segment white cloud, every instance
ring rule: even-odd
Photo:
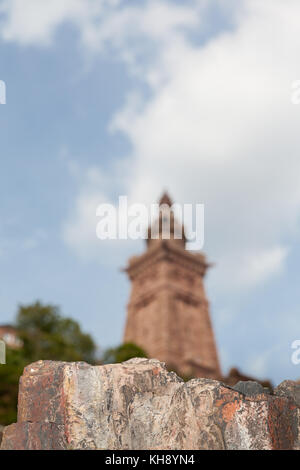
[[[283,264],[286,258],[287,254],[287,248],[279,246],[271,249],[268,249],[261,253],[256,253],[252,256],[244,263],[245,271],[244,275],[247,282],[254,283],[260,283],[274,274],[281,270]]]
[[[96,235],[96,228],[100,219],[96,216],[97,209],[100,204],[114,204],[114,199],[111,189],[116,182],[111,179],[107,174],[100,172],[98,168],[90,168],[84,172],[72,159],[67,161],[71,175],[80,181],[81,188],[71,212],[63,225],[62,235],[65,242],[83,261],[92,261],[99,262],[104,265],[113,265],[119,268],[123,259],[124,264],[129,252],[133,254],[137,251],[137,242],[126,240],[119,241],[113,240],[99,240]]]
[[[220,269],[220,278],[221,284],[217,287],[226,290],[233,288],[237,288],[241,289],[255,286],[261,284],[266,280],[282,271],[289,250],[284,246],[267,247],[264,250],[260,251],[249,252],[247,248],[236,254],[232,249],[229,255],[221,257],[218,261],[218,269]]]
[[[123,0],[50,0],[26,0],[25,4],[23,0],[0,0],[0,13],[2,17],[0,25],[0,33],[2,38],[7,41],[14,41],[24,45],[38,45],[51,43],[57,28],[67,22],[74,24],[77,28],[85,45],[90,48],[97,50],[101,49],[104,43],[108,41],[122,51],[123,58],[133,58],[132,51],[127,46],[129,41],[134,49],[135,53],[139,53],[139,44],[131,40],[138,38],[148,38],[159,41],[163,40],[170,41],[172,35],[178,27],[183,26],[196,25],[198,22],[193,9],[181,6],[171,5],[166,1],[154,0],[146,2],[141,1],[138,5],[134,6]]]
[[[184,6],[165,1],[146,1],[134,6],[124,2],[94,2],[90,0],[47,1],[27,0],[11,0],[0,3],[6,13],[2,20],[1,37],[24,44],[51,41],[57,27],[66,21],[71,21],[78,27],[82,42],[89,52],[114,51],[117,57],[126,62],[128,70],[149,86],[151,91],[147,97],[128,92],[127,105],[112,118],[111,129],[115,132],[122,132],[129,140],[133,149],[126,162],[130,170],[119,179],[121,171],[117,168],[117,181],[132,201],[147,202],[157,198],[163,188],[167,187],[178,202],[204,202],[206,207],[206,251],[220,264],[210,277],[215,286],[229,288],[233,269],[241,285],[249,287],[280,271],[285,262],[287,241],[295,233],[300,210],[300,160],[298,154],[300,108],[290,103],[290,85],[300,74],[297,59],[300,43],[298,23],[300,8],[299,0],[248,0],[213,3],[221,11],[231,9],[233,25],[230,30],[220,31],[203,43],[197,43],[191,37],[208,31],[210,1],[189,1]],[[73,211],[65,228],[65,241],[82,256],[99,253],[99,244],[92,244],[95,228],[94,209],[109,193],[100,186],[91,185],[85,178]]]
[[[104,176],[97,168],[90,168],[85,172],[83,178],[81,175],[81,189],[75,202],[73,209],[65,223],[63,229],[63,237],[66,243],[83,259],[89,259],[94,256],[100,249],[98,241],[96,237],[96,226],[97,222],[96,213],[96,209],[99,204],[109,202],[107,194],[107,187]],[[69,169],[73,176],[79,176],[81,170],[71,159],[68,163]]]
[[[57,0],[48,1],[40,0],[28,0],[25,2],[22,0],[3,0],[0,5],[0,11],[4,16],[1,22],[1,36],[8,41],[15,41],[24,44],[32,44],[36,43],[39,45],[43,42],[48,43],[51,39],[56,27],[60,25],[64,21],[72,18],[73,20],[84,13],[84,3],[80,0],[67,0],[63,1]]]
[[[166,185],[180,202],[204,202],[206,206],[206,249],[219,266],[211,276],[212,282],[220,288],[236,288],[237,284],[229,274],[234,274],[234,279],[240,279],[239,286],[252,286],[279,272],[286,258],[286,249],[281,241],[295,233],[300,206],[300,195],[298,179],[300,164],[298,153],[299,136],[298,131],[299,109],[290,103],[290,84],[298,72],[294,65],[300,43],[297,20],[300,10],[298,2],[291,0],[287,2],[244,2],[245,10],[236,29],[218,36],[202,47],[193,45],[180,35],[175,42],[166,45],[159,58],[159,74],[163,74],[165,79],[142,108],[133,101],[115,116],[114,126],[128,137],[133,146],[131,179],[128,183],[128,190],[133,200],[154,199]],[[156,62],[152,73],[156,72]]]

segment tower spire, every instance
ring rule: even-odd
[[[203,279],[208,266],[205,256],[199,253],[195,254],[186,250],[183,225],[176,220],[173,212],[171,199],[168,194],[164,193],[160,200],[160,208],[158,217],[149,228],[147,241],[148,249],[140,256],[131,258],[126,271],[132,284],[124,338],[125,343],[132,342],[143,348],[151,358],[156,358],[166,363],[170,369],[175,370],[184,376],[192,376],[218,379],[222,376],[220,368],[213,330],[210,318],[209,307],[204,288]],[[168,218],[170,223],[169,240],[165,238],[164,217]],[[150,237],[152,227],[158,236],[156,239]],[[182,230],[183,239],[177,238],[178,230]]]
[[[172,205],[172,201],[167,191],[164,191],[164,192],[161,197],[159,201],[159,204],[160,206],[164,204],[169,206],[170,208]]]
[[[166,190],[162,195],[159,201],[159,213],[157,218],[152,225],[149,226],[148,229],[147,246],[150,247],[156,246],[158,240],[169,240],[171,243],[184,248],[186,240],[184,230],[184,226],[176,218],[172,208],[173,202]]]

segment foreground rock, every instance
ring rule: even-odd
[[[0,447],[1,445],[3,433],[3,430],[4,428],[1,424],[0,427]]]
[[[134,359],[121,364],[92,367],[84,363],[70,363],[43,361],[32,364],[26,368],[20,382],[18,413],[18,422],[5,428],[1,449],[232,449],[300,449],[300,425],[299,386],[293,382],[285,382],[275,390],[274,395],[268,394],[266,390],[252,382],[239,383],[236,391],[217,381],[206,379],[195,379],[185,383],[174,374],[167,371],[162,363],[155,360]]]

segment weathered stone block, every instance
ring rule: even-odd
[[[40,361],[27,367],[20,382],[18,422],[4,429],[2,449],[192,449],[299,449],[300,410],[297,402],[292,381],[286,395],[282,386],[273,396],[254,383],[239,384],[238,391],[212,379],[195,379],[185,383],[173,373],[168,372],[162,363],[156,360],[134,359],[121,364],[98,366],[90,366],[84,363],[71,363]]]
[[[20,422],[6,427],[5,429],[3,445],[1,450],[45,450],[63,450],[68,448],[67,442],[65,436],[65,431],[64,426],[58,425],[54,423],[40,422],[35,423],[25,422]]]
[[[282,396],[291,397],[300,408],[300,384],[296,382],[289,380],[284,380],[274,391],[275,395],[280,396]]]
[[[1,425],[0,426],[0,447],[1,445],[2,439],[4,427]]]

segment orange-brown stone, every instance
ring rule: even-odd
[[[150,358],[155,358],[165,362],[167,366],[183,376],[191,376],[221,379],[221,373],[211,319],[203,282],[206,271],[209,266],[203,254],[190,252],[185,249],[185,241],[184,228],[180,226],[178,233],[182,232],[182,238],[177,240],[174,236],[175,227],[178,223],[171,208],[171,200],[165,193],[160,202],[160,208],[164,204],[165,210],[169,210],[170,224],[170,239],[164,239],[162,221],[163,214],[162,209],[156,224],[157,239],[151,239],[151,226],[148,232],[147,251],[140,256],[131,259],[126,270],[131,281],[131,291],[124,337],[124,342],[132,342],[143,348]]]
[[[300,410],[298,400],[300,385],[292,382],[284,382],[271,394],[254,382],[237,385],[243,393],[214,380],[202,378],[185,382],[172,372],[168,372],[163,364],[157,361],[138,358],[120,364],[93,366],[83,363],[72,363],[40,361],[25,368],[19,391],[18,422],[4,429],[1,450],[30,449],[86,449],[135,450],[144,449],[205,450],[245,449],[249,450],[300,449]]]

